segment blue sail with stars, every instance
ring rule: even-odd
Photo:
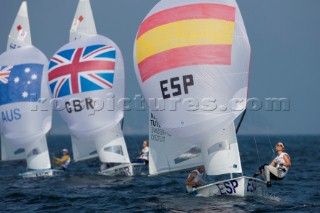
[[[37,102],[41,96],[41,84],[43,68],[43,64],[19,64],[21,65],[8,66],[4,66],[0,67],[0,105],[11,104],[9,103],[26,102]]]

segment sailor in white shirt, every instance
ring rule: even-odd
[[[143,160],[145,163],[146,164],[148,164],[149,160],[149,144],[147,140],[146,139],[143,143],[143,148],[140,154],[139,158]]]
[[[286,153],[284,152],[285,146],[283,142],[279,142],[276,144],[277,156],[277,157],[273,159],[271,163],[269,165],[267,164],[264,165],[259,168],[260,172],[255,174],[254,177],[255,177],[261,174],[266,182],[267,182],[267,186],[270,187],[271,185],[271,180],[269,179],[277,180],[281,180],[285,177],[288,172],[290,165],[291,167],[291,163],[290,156]]]
[[[191,171],[185,183],[186,188],[186,192],[188,193],[193,191],[193,188],[201,186],[204,184],[203,177],[203,176],[205,172],[205,168],[206,167],[202,166],[197,169],[192,171]]]

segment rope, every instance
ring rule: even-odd
[[[258,156],[259,165],[261,165],[261,162],[258,148],[257,142],[255,136],[253,136],[256,147],[257,156]]]
[[[271,141],[269,135],[270,134],[267,135],[270,147],[272,151],[272,156],[274,159],[275,155],[276,157],[275,152],[271,143]]]
[[[262,165],[261,162],[261,161],[260,157],[257,143],[256,138],[254,135],[253,137],[255,144],[256,148],[256,152],[257,154],[259,163],[258,168]],[[250,116],[248,116],[252,124],[253,122],[253,114]]]

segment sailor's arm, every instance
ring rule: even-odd
[[[55,161],[54,164],[60,164],[62,159],[60,158],[55,157],[55,159],[54,157]]]
[[[61,158],[55,158],[56,161],[53,163],[57,164],[60,164],[66,162],[68,159],[69,161],[69,156],[66,155]]]
[[[201,184],[201,182],[200,181],[196,182],[192,182],[196,175],[194,172],[193,172],[187,180],[186,179],[185,185],[191,186],[194,187],[202,185]]]
[[[288,155],[286,153],[283,157],[285,162],[284,165],[284,166],[289,167],[291,166],[291,161]]]

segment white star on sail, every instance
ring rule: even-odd
[[[27,84],[31,84],[31,82],[29,81],[27,81]]]
[[[24,91],[22,94],[23,99],[24,98],[27,98],[29,94],[27,93],[29,92]]]
[[[36,80],[37,79],[37,75],[36,74],[32,74],[31,78],[32,80]]]
[[[15,77],[14,79],[14,83],[18,83],[20,80],[20,78],[19,77]]]
[[[25,73],[29,73],[31,70],[29,67],[24,70]]]

